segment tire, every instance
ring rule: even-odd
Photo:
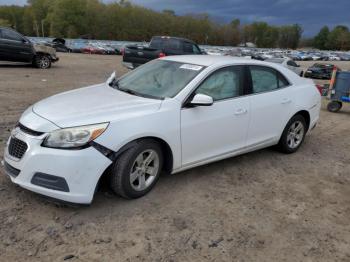
[[[337,101],[332,101],[328,103],[327,108],[328,111],[331,112],[335,113],[339,111],[342,107],[342,103]]]
[[[45,55],[39,54],[35,56],[33,63],[35,67],[42,69],[47,69],[51,67],[51,59],[49,55]]]
[[[279,142],[278,145],[279,150],[283,153],[290,154],[295,152],[299,149],[303,142],[307,131],[306,122],[303,116],[299,115],[295,115],[290,119],[285,128],[283,132]]]
[[[300,77],[303,77],[304,73],[302,70],[300,73]]]
[[[110,184],[113,191],[120,196],[127,199],[132,199],[141,197],[148,193],[154,186],[158,180],[163,166],[163,157],[162,150],[159,144],[153,140],[139,140],[135,146],[128,149],[119,156],[115,161],[112,167],[111,174],[111,180]],[[152,161],[147,164],[146,161],[151,154],[153,157]]]

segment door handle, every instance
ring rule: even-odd
[[[282,100],[281,104],[288,104],[292,102],[292,100],[288,98],[286,98]]]
[[[240,115],[244,114],[248,112],[247,109],[237,109],[234,114],[236,115]]]

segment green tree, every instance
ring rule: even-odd
[[[323,50],[327,49],[328,39],[330,32],[328,26],[324,26],[315,37],[313,42],[313,46],[321,50]]]

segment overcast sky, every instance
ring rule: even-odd
[[[243,24],[244,23],[255,21],[263,21],[277,25],[298,23],[302,25],[304,29],[304,36],[311,36],[317,33],[323,25],[327,25],[331,27],[338,24],[342,24],[350,27],[350,0],[256,0],[133,0],[130,2],[160,11],[164,9],[173,9],[177,14],[200,13],[207,13],[217,21],[224,22],[228,22],[235,18],[239,18]],[[26,0],[0,0],[0,5],[7,4],[17,4],[22,5],[26,3]],[[105,2],[113,2],[113,0],[102,0]]]

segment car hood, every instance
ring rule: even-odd
[[[74,90],[55,95],[40,101],[33,106],[33,112],[60,127],[68,127],[115,121],[123,118],[127,118],[141,115],[156,111],[160,108],[162,100],[145,98],[133,95],[114,89],[104,83]]]

